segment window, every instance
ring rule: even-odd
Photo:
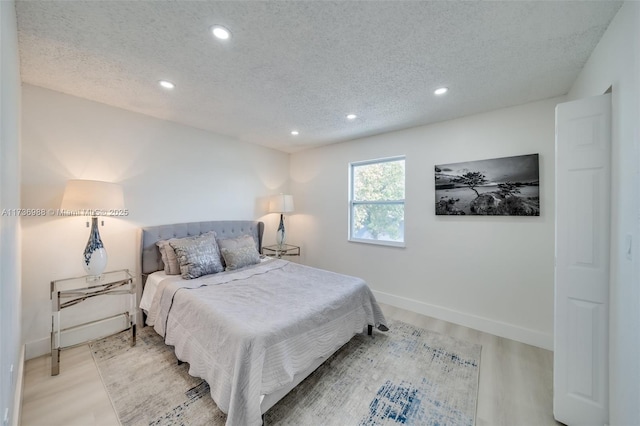
[[[349,221],[349,241],[364,242],[387,245],[404,246],[405,163],[405,157],[395,157],[350,164]]]

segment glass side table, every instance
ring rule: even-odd
[[[60,368],[60,351],[64,349],[84,344],[91,340],[85,340],[80,343],[66,346],[62,346],[62,334],[79,328],[124,316],[127,326],[117,332],[129,329],[131,330],[131,347],[136,344],[136,288],[134,280],[128,270],[119,270],[117,271],[107,272],[98,277],[86,276],[51,281],[50,294],[52,306],[51,353],[52,357],[51,366],[51,375],[58,375]],[[63,310],[70,308],[92,298],[98,298],[115,295],[129,295],[129,308],[112,316],[104,317],[65,328],[61,326],[61,317]]]
[[[283,256],[300,256],[300,246],[285,244],[280,245],[276,244],[275,245],[263,246],[263,254],[267,256],[274,256],[280,258]]]

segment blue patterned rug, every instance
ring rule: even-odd
[[[270,410],[265,415],[266,426],[278,425],[305,426],[325,425],[348,426],[401,425],[438,426],[451,425],[472,426],[475,422],[481,346],[459,340],[398,321],[391,321],[389,333],[375,332],[373,336],[360,335],[355,337]],[[207,382],[188,376],[186,364],[178,365],[172,351],[149,326],[139,332],[137,346],[130,347],[127,333],[117,335],[93,343],[91,349],[112,402],[123,425],[224,425],[226,417],[210,398]]]

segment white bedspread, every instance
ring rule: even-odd
[[[158,271],[153,273],[148,276],[145,282],[144,289],[139,306],[147,314],[151,307],[154,295],[155,295],[160,282],[169,277],[164,271]]]
[[[209,383],[212,396],[220,409],[227,413],[227,426],[261,425],[260,396],[274,391],[291,382],[294,375],[306,369],[314,360],[333,353],[368,324],[378,326],[386,321],[371,291],[363,280],[278,259],[274,259],[239,271],[210,275],[193,280],[182,280],[174,277],[163,280],[160,284],[149,311],[148,321],[169,345],[174,345],[177,357],[190,364],[189,374],[203,378]]]

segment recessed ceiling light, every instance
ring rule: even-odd
[[[169,81],[165,80],[161,80],[158,82],[160,86],[166,89],[173,89],[175,88],[175,84]]]
[[[443,95],[448,92],[449,89],[446,87],[443,87],[436,89],[434,92],[435,95]]]
[[[348,120],[355,120],[357,117],[357,115],[355,114],[347,114],[346,117]]]
[[[215,37],[221,40],[225,40],[229,39],[231,35],[230,31],[226,28],[217,24],[210,29]]]
[[[299,132],[297,130],[293,130],[292,132],[291,130],[291,135],[295,136],[299,135]]]

